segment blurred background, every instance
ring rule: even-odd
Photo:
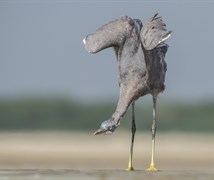
[[[40,140],[45,144],[58,141],[72,144],[69,151],[74,153],[89,146],[86,142],[96,141],[94,137],[83,138],[80,134],[86,134],[86,137],[99,127],[102,121],[109,118],[116,108],[119,92],[115,53],[110,48],[95,55],[91,55],[85,51],[82,40],[86,35],[93,32],[102,25],[123,15],[127,15],[131,17],[141,19],[143,23],[157,12],[163,17],[168,29],[174,31],[168,42],[170,47],[166,57],[168,68],[166,78],[166,90],[160,97],[158,103],[158,132],[164,134],[169,133],[171,138],[175,134],[194,133],[186,144],[197,139],[201,142],[213,143],[214,117],[214,62],[212,53],[214,45],[214,40],[212,35],[214,31],[214,24],[212,20],[214,16],[214,3],[210,1],[114,1],[37,0],[0,0],[0,117],[1,143],[0,157],[4,157],[0,167],[25,167],[30,164],[37,167],[36,159],[30,161],[30,157],[25,161],[21,158],[15,161],[14,159],[20,157],[20,153],[24,154],[29,151],[23,145],[28,145],[34,153],[42,153],[36,147],[43,147]],[[150,133],[152,114],[152,105],[151,96],[138,99],[136,116],[138,132]],[[105,140],[112,141],[114,137],[125,137],[130,128],[130,111],[128,111],[118,130],[118,134],[107,138],[103,137],[97,139],[98,144]],[[77,164],[78,157],[74,164],[72,158],[67,163],[74,167],[81,167],[86,162]],[[54,153],[48,160],[60,166],[59,160]],[[61,144],[54,144],[46,153],[43,158],[57,146],[65,147]],[[72,152],[75,142],[80,147]],[[209,157],[211,163],[214,167],[213,158]],[[128,151],[129,138],[125,147]],[[195,144],[195,150],[201,144]],[[93,149],[89,157],[93,157]],[[81,157],[88,153],[82,152]],[[163,135],[163,140],[169,136]],[[59,154],[64,152],[62,147]],[[214,147],[208,149],[213,152]],[[21,151],[16,151],[19,146]],[[6,158],[5,153],[11,158]],[[200,151],[206,154],[210,152]],[[184,138],[188,136],[177,136]],[[61,165],[66,162],[62,160]]]

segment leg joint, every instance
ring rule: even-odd
[[[134,121],[132,124],[132,132],[135,133],[136,131],[136,126]]]

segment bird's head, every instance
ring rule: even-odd
[[[102,123],[100,127],[97,131],[94,132],[94,135],[107,134],[112,134],[115,130],[117,128],[118,124],[116,124],[110,119],[108,120],[107,120],[103,122]]]

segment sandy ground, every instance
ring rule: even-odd
[[[87,179],[92,180],[146,180],[213,180],[214,178],[214,171],[159,171],[154,173],[142,171],[131,171],[133,172],[110,170],[83,170],[85,171],[66,169],[59,169],[55,170],[51,169],[30,169],[26,170],[1,170],[0,173],[0,179],[9,180],[7,179],[18,180],[73,180]]]
[[[160,171],[157,173],[149,173],[144,171],[148,166],[150,162],[151,148],[151,137],[149,132],[143,133],[137,133],[136,138],[134,152],[134,166],[136,171],[127,173],[124,169],[126,168],[128,160],[130,141],[130,134],[122,131],[118,131],[112,135],[93,136],[92,133],[39,132],[11,133],[0,133],[0,178],[7,177],[26,179],[48,178],[53,179],[79,179],[84,178],[111,179],[115,177],[121,178],[130,176],[130,179],[135,179],[138,177],[148,177],[145,179],[153,179],[157,178],[170,179],[170,177],[185,178],[214,179],[214,134],[193,134],[171,133],[158,133],[156,140],[156,155],[155,162]]]

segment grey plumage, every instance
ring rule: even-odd
[[[125,37],[127,37],[134,27],[134,22],[131,18],[127,16],[124,16],[120,18],[108,23],[100,28],[94,33],[93,34],[89,34],[83,41],[85,42],[85,47],[88,52],[92,53],[96,53],[103,49],[110,47],[116,47],[120,46],[123,42]]]
[[[145,23],[142,29],[141,34],[141,38],[143,45],[143,46],[146,50],[150,50],[156,47],[161,43],[170,37],[171,33],[171,31],[167,31],[166,29],[166,25],[163,21],[161,17],[158,16],[158,14],[155,14],[150,20]]]
[[[111,119],[114,126],[117,126],[125,113],[129,105],[140,97],[150,93],[155,95],[164,90],[164,84],[166,68],[166,63],[164,59],[168,46],[164,42],[166,37],[170,35],[171,31],[167,31],[161,17],[158,17],[156,13],[150,20],[143,25],[139,19],[132,19],[128,16],[124,16],[109,23],[101,27],[94,33],[89,35],[83,40],[86,50],[91,53],[96,53],[108,47],[114,47],[116,54],[118,66],[119,74],[120,96],[117,108]]]
[[[100,127],[94,134],[100,134],[104,133],[108,134],[114,132],[117,127],[120,123],[120,121],[126,112],[128,107],[132,104],[132,140],[131,151],[128,170],[133,170],[132,163],[132,156],[135,130],[136,132],[134,116],[134,102],[140,97],[149,94],[153,95],[153,112],[152,135],[153,144],[154,142],[156,129],[156,105],[157,97],[160,92],[164,91],[165,87],[164,83],[165,81],[165,75],[167,68],[165,57],[168,47],[168,45],[164,43],[171,36],[171,31],[166,31],[166,26],[161,17],[160,18],[156,13],[151,19],[144,24],[138,19],[133,19],[127,16],[124,16],[109,23],[101,27],[94,33],[89,35],[83,40],[86,50],[91,53],[96,53],[108,47],[113,47],[116,53],[119,75],[119,83],[120,91],[119,100],[115,111],[110,119],[103,122]],[[154,144],[152,146],[152,158],[149,170],[155,171],[154,163],[153,159],[154,155]]]

